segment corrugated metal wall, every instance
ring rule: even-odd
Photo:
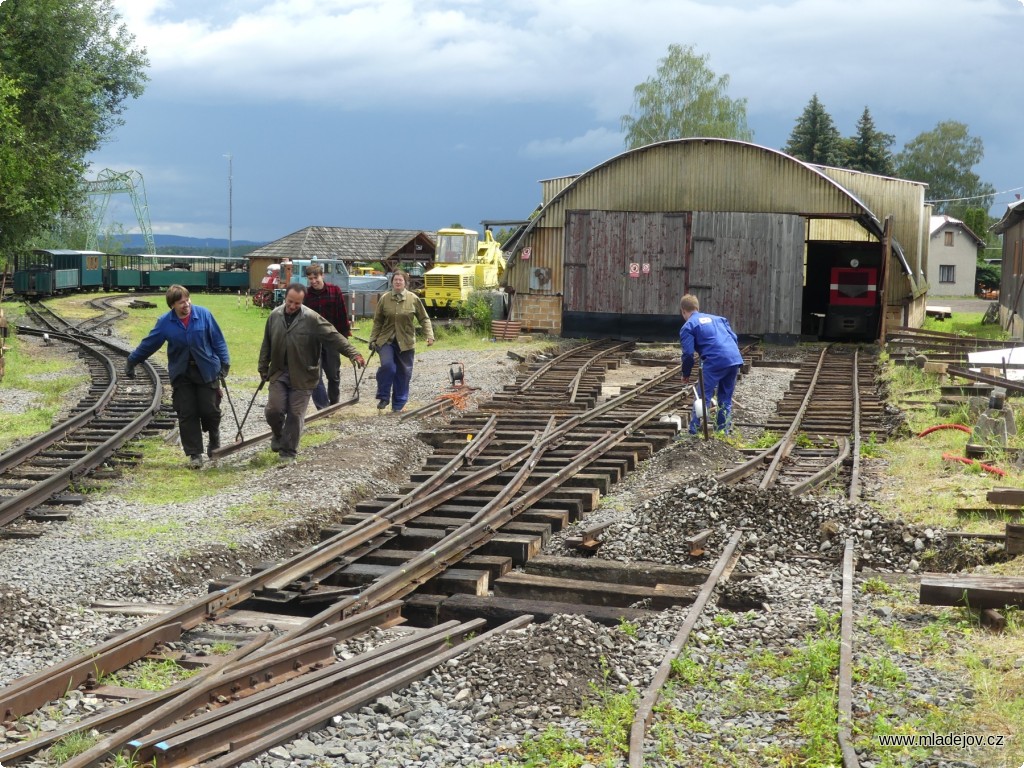
[[[926,280],[931,207],[924,202],[927,185],[920,182],[893,178],[828,167],[817,167],[825,174],[850,191],[880,219],[893,215],[893,237],[901,248],[912,271],[912,278],[899,269],[890,268],[887,273],[886,294],[888,301],[894,304],[921,294],[928,288]]]

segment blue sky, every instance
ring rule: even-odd
[[[491,0],[115,0],[115,6],[152,61],[146,93],[127,107],[125,123],[92,159],[93,169],[138,170],[144,178],[154,233],[226,238],[229,226],[228,176],[231,169],[231,227],[234,240],[270,241],[310,225],[434,230],[457,222],[477,229],[482,219],[525,219],[539,202],[541,179],[583,172],[624,151],[619,118],[631,109],[633,88],[655,73],[670,44],[695,45],[716,74],[730,76],[730,96],[746,99],[755,143],[781,149],[810,97],[816,92],[844,135],[851,135],[865,105],[881,130],[896,135],[895,149],[944,120],[959,120],[984,141],[986,157],[976,170],[999,191],[992,214],[999,215],[1024,187],[1024,147],[1017,132],[1024,87],[1015,65],[1024,23],[1024,0],[774,0]],[[138,231],[129,200],[114,196],[110,215],[128,231]]]

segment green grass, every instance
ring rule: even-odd
[[[981,324],[985,313],[954,313],[952,318],[942,321],[927,317],[922,327],[923,330],[943,332],[989,339],[1005,340],[1009,336],[1002,328],[998,322],[993,324]]]
[[[88,750],[98,741],[99,737],[88,732],[74,731],[62,737],[47,750],[47,757],[55,763],[59,765]]]
[[[27,343],[13,333],[7,340],[8,351],[5,355],[5,375],[0,384],[0,394],[6,389],[15,389],[35,393],[37,408],[15,412],[0,410],[0,451],[4,450],[16,441],[48,431],[52,426],[54,418],[66,402],[71,391],[88,380],[88,376],[84,375],[81,361],[69,358],[64,360],[56,349]]]
[[[184,668],[172,660],[158,660],[144,659],[112,675],[101,678],[101,684],[151,691],[161,691],[176,683],[198,674],[201,670]]]

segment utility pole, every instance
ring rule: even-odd
[[[232,258],[233,200],[233,196],[232,189],[233,185],[232,162],[232,155],[228,153],[224,155],[228,161],[228,180],[229,214],[228,243],[228,258]]]

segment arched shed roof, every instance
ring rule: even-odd
[[[686,210],[789,213],[811,217],[856,219],[867,230],[878,237],[882,237],[882,226],[873,213],[849,191],[815,168],[777,150],[741,141],[711,138],[690,138],[665,141],[629,150],[602,163],[579,176],[548,202],[531,222],[524,235],[538,227],[563,225],[566,210],[594,209],[640,211]]]

